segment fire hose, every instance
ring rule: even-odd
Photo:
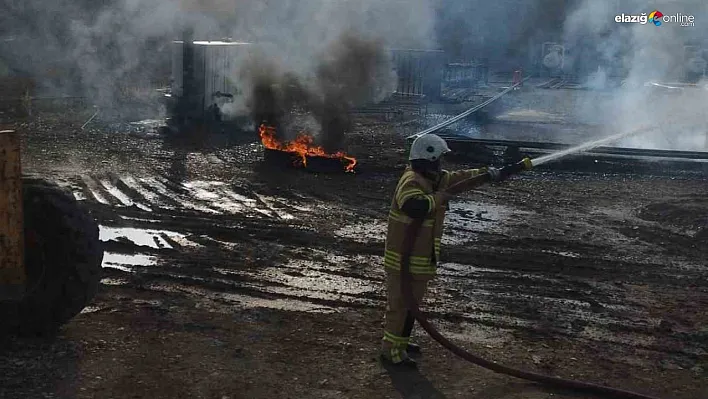
[[[407,227],[403,244],[403,251],[401,261],[401,288],[407,308],[419,323],[422,328],[438,343],[459,357],[470,362],[495,372],[542,384],[552,387],[577,391],[599,395],[604,398],[631,399],[658,399],[658,398],[624,390],[578,381],[565,379],[512,368],[483,358],[473,354],[454,344],[445,337],[433,326],[425,315],[420,309],[413,295],[411,282],[412,276],[410,272],[410,258],[417,234],[423,222],[423,219],[414,219],[412,223]],[[489,173],[484,173],[462,182],[465,186],[469,184],[474,185],[482,184],[491,180]],[[511,166],[511,173],[519,172],[524,169],[524,160]],[[455,185],[447,189],[453,194],[462,187]]]

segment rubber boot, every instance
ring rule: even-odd
[[[380,356],[382,361],[387,364],[399,368],[416,368],[417,364],[414,360],[409,357],[405,349],[402,349],[394,347],[387,351],[382,352]]]
[[[406,350],[408,353],[415,354],[421,354],[421,347],[417,344],[413,343],[409,343],[407,346]]]

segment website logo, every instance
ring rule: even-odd
[[[627,14],[623,13],[615,16],[615,23],[638,23],[643,25],[648,23],[652,23],[656,26],[660,26],[664,24],[677,24],[682,27],[695,27],[695,16],[681,13],[666,15],[656,9],[647,15],[647,13],[635,14]]]
[[[657,26],[661,26],[663,14],[659,11],[655,10],[650,13],[648,18],[650,23],[651,22],[653,23]]]

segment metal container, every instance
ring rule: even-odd
[[[192,70],[194,80],[194,88],[195,104],[205,111],[216,105],[220,107],[238,94],[241,90],[235,79],[239,62],[242,58],[247,57],[253,45],[249,43],[217,41],[193,41]],[[184,93],[184,77],[185,73],[184,56],[184,41],[173,41],[172,46],[172,67],[171,92],[174,97],[181,97]]]

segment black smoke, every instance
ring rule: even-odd
[[[564,20],[568,9],[575,2],[564,0],[501,0],[492,2],[483,0],[439,0],[436,12],[435,32],[440,49],[444,50],[451,61],[464,61],[472,59],[484,59],[497,69],[509,69],[528,64],[529,60],[541,51],[540,44],[545,41],[558,41],[562,34]]]
[[[395,82],[391,72],[390,60],[382,42],[374,39],[365,39],[351,33],[344,33],[321,54],[313,75],[308,77],[281,71],[270,59],[258,58],[247,68],[249,79],[253,82],[249,104],[253,119],[256,124],[264,123],[276,127],[280,139],[286,140],[298,133],[296,124],[292,122],[298,113],[310,114],[316,120],[319,131],[306,133],[312,134],[316,137],[317,143],[329,151],[336,151],[341,149],[345,135],[352,128],[351,113],[352,108],[374,101],[389,90]]]

